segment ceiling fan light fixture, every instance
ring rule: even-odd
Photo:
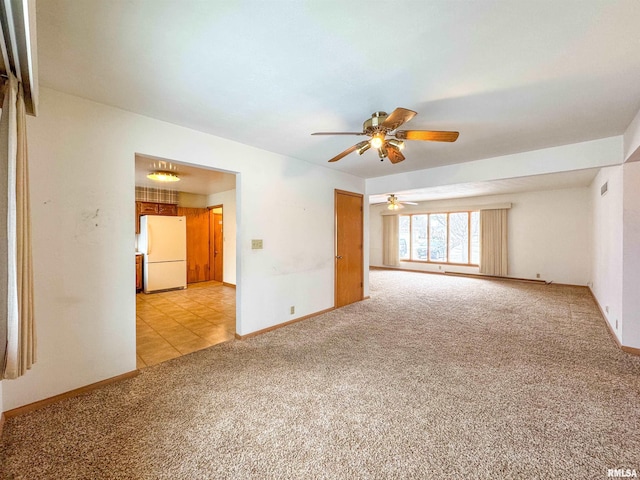
[[[180,180],[179,176],[176,173],[164,171],[152,171],[146,177],[152,180],[162,182],[175,182]]]
[[[394,203],[390,203],[387,208],[390,210],[398,210],[402,208],[405,208],[401,204],[393,202]]]
[[[375,134],[370,141],[371,148],[372,147],[376,149],[379,149],[383,146],[384,142],[384,135],[380,134]]]
[[[403,141],[394,139],[392,139],[388,141],[389,144],[401,151],[403,150],[405,145]]]
[[[364,145],[360,146],[357,151],[359,155],[361,155],[369,149],[371,148],[371,144],[368,142],[364,142]]]

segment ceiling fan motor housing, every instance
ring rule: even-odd
[[[379,111],[372,114],[371,118],[367,119],[363,124],[363,132],[367,134],[371,135],[384,129],[381,125],[386,119],[388,115],[386,112]]]

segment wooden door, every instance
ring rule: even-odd
[[[210,218],[211,220],[211,228],[212,246],[210,254],[212,268],[211,275],[211,279],[215,281],[223,282],[223,213],[215,213],[211,210]]]
[[[335,267],[335,308],[340,307],[363,299],[363,196],[360,194],[336,190],[335,195],[336,244]]]
[[[186,216],[187,242],[187,283],[192,283],[210,280],[209,244],[210,240],[209,235],[209,210],[205,208],[192,208],[178,207],[178,216]]]

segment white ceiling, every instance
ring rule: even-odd
[[[531,176],[482,182],[477,182],[442,186],[397,192],[389,192],[385,194],[368,196],[370,204],[387,202],[388,195],[395,193],[400,201],[406,201],[417,202],[504,194],[586,187],[590,185],[600,169],[586,169],[584,170]]]
[[[640,107],[640,5],[638,0],[401,0],[395,1],[269,0],[219,1],[149,0],[123,1],[105,0],[39,0],[37,7],[40,84],[51,88],[367,178],[531,150],[622,134]],[[359,141],[361,137],[311,137],[312,131],[358,131],[363,121],[378,109],[389,112],[399,105],[419,112],[406,128],[458,130],[461,136],[455,144],[409,141],[404,153],[408,160],[396,165],[379,161],[374,151],[348,156],[332,165],[326,160]]]
[[[236,185],[235,175],[216,170],[208,169],[150,156],[136,154],[135,159],[135,185],[139,186],[173,190],[200,195],[209,195],[234,189]],[[172,171],[181,179],[177,182],[167,183],[150,180],[147,176],[151,171]]]

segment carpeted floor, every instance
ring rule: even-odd
[[[623,353],[615,346],[586,288],[497,281],[391,271],[371,271],[371,299],[244,341],[231,341],[143,370],[138,377],[7,421],[0,451],[0,477],[10,479],[113,479],[306,478],[605,479],[609,468],[640,469],[640,358]]]

